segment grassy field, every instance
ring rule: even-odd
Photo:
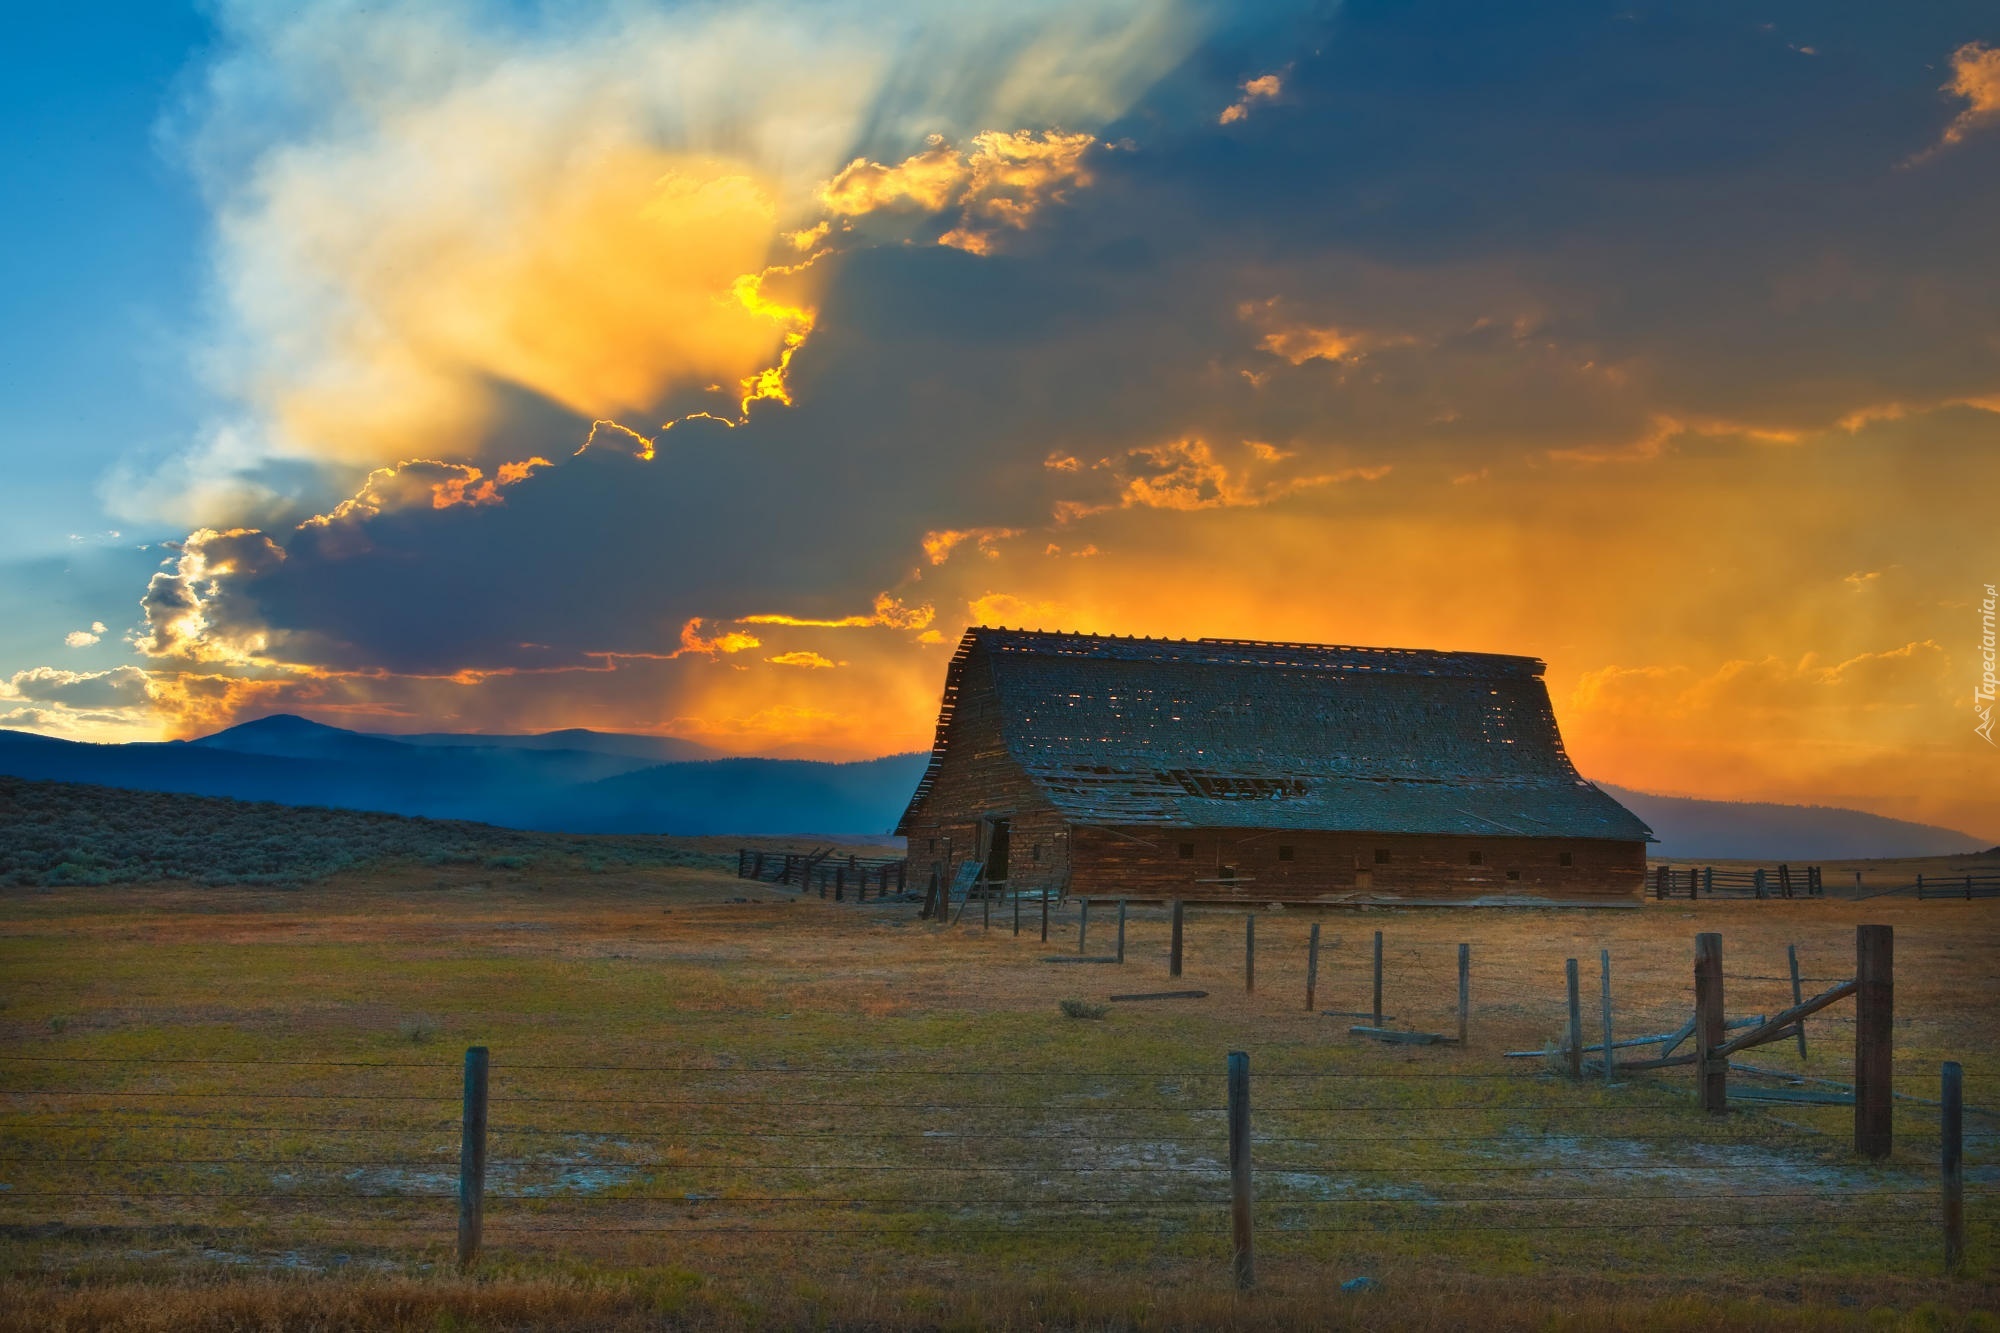
[[[1133,911],[1124,965],[1046,961],[1077,954],[1075,907],[1059,910],[1045,946],[1035,917],[931,926],[905,904],[836,905],[733,879],[720,845],[682,844],[673,863],[563,856],[391,861],[298,888],[156,885],[11,889],[0,899],[1,1329],[678,1327],[1109,1328],[1142,1327],[1993,1328],[2000,1121],[1968,1115],[1969,1274],[1941,1275],[1934,1107],[1900,1102],[1895,1158],[1864,1166],[1849,1153],[1849,1108],[1745,1104],[1718,1122],[1697,1111],[1686,1070],[1573,1085],[1539,1061],[1502,1055],[1547,1044],[1563,1026],[1563,959],[1582,960],[1588,1033],[1595,1034],[1599,950],[1611,951],[1618,1036],[1671,1030],[1687,1018],[1693,934],[1723,932],[1730,1015],[1773,1012],[1790,1001],[1785,945],[1797,945],[1810,992],[1851,974],[1856,923],[1896,926],[1898,1087],[1934,1099],[1940,1060],[1964,1063],[1970,1105],[2000,1109],[2000,1020],[1993,1014],[2000,902],[1650,902],[1639,911],[1273,911],[1258,914],[1256,992],[1245,993],[1242,913],[1190,913],[1186,976],[1168,980],[1164,913]],[[485,1256],[470,1278],[453,1273],[460,1059],[472,1043],[491,1049],[493,1132]],[[1228,1050],[1250,1053],[1256,1143],[1258,1289],[1232,1291],[1222,1078]],[[1473,946],[1469,1045],[1397,1048],[1348,1036],[1349,1019],[1304,1010],[1305,935],[1321,924],[1320,1010],[1368,1010],[1373,931],[1384,932],[1385,1004],[1393,1027],[1452,1031],[1457,944]],[[1808,1061],[1788,1042],[1747,1053],[1756,1066],[1843,1081],[1852,1061],[1851,1003],[1812,1021]],[[1112,993],[1205,988],[1203,999],[1111,1002]],[[1097,906],[1089,952],[1110,950],[1113,914]],[[1065,998],[1105,1005],[1103,1019],[1065,1017]]]

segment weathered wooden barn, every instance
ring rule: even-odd
[[[1609,796],[1579,776],[1564,751],[1538,659],[1520,656],[1225,640],[1182,641],[982,628],[968,630],[950,663],[932,758],[900,823],[916,884],[974,874],[1000,888],[1113,897],[1261,902],[1489,901],[1494,903],[1635,901],[1643,886],[1648,828]]]

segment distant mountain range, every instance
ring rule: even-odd
[[[0,773],[20,777],[199,795],[378,811],[560,832],[607,833],[883,835],[895,825],[928,760],[922,753],[840,764],[787,759],[722,758],[700,745],[679,739],[572,730],[525,736],[437,733],[409,736],[372,735],[278,714],[188,742],[85,744],[0,729]]]
[[[284,714],[242,724],[194,741],[95,745],[0,729],[0,774],[176,793],[379,811],[556,832],[879,836],[894,827],[928,760],[923,752],[838,764],[786,759],[727,758],[687,740],[574,729],[533,735],[441,733],[396,736],[349,731]],[[1983,850],[1985,842],[1952,830],[1831,807],[1729,802],[1662,796],[1599,784],[1655,830],[1654,855],[1685,858],[1803,861],[1941,855]]]

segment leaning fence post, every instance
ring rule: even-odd
[[[1247,1052],[1229,1052],[1227,1066],[1229,1155],[1235,1284],[1239,1290],[1249,1290],[1254,1284],[1254,1261],[1253,1254],[1249,1063]]]
[[[1941,1174],[1945,1269],[1947,1275],[1958,1276],[1964,1265],[1964,1236],[1962,1161],[1963,1115],[1962,1100],[1962,1067],[1957,1061],[1946,1061],[1941,1067]]]
[[[1089,920],[1090,901],[1085,898],[1080,900],[1079,930],[1077,950],[1079,955],[1084,955],[1087,951],[1087,935]]]
[[[1696,936],[1694,971],[1696,1009],[1694,1038],[1697,1044],[1697,1066],[1703,1107],[1709,1114],[1720,1115],[1727,1112],[1727,1058],[1715,1058],[1712,1052],[1724,1042],[1725,1022],[1722,958],[1722,936],[1715,932],[1703,932]]]
[[[1118,900],[1116,959],[1119,964],[1123,964],[1125,960],[1125,950],[1127,907],[1126,900],[1122,898]]]
[[[1565,970],[1568,1012],[1568,1021],[1566,1037],[1566,1061],[1570,1078],[1580,1080],[1582,1076],[1581,1025],[1578,964],[1576,958],[1566,959]]]
[[[466,1049],[464,1060],[462,1131],[459,1187],[458,1262],[461,1269],[468,1269],[476,1262],[481,1246],[483,1218],[483,1193],[487,1152],[488,1090],[489,1051],[483,1045]]]
[[[1314,923],[1310,929],[1309,935],[1305,998],[1305,1008],[1308,1013],[1313,1012],[1316,1007],[1316,990],[1321,930],[1320,923]]]
[[[1857,927],[1855,1089],[1855,1151],[1863,1157],[1878,1159],[1889,1156],[1893,1143],[1893,929],[1886,925],[1861,925]]]
[[[1377,929],[1373,936],[1372,1017],[1373,1026],[1383,1027],[1383,932]]]
[[[1469,971],[1470,943],[1461,943],[1458,947],[1458,1044],[1464,1046],[1468,1039],[1469,1015]]]
[[[1611,983],[1611,959],[1608,949],[1602,949],[1601,954],[1602,1061],[1605,1083],[1610,1084],[1614,1076],[1613,1039],[1613,1007]]]
[[[1183,951],[1184,905],[1180,900],[1174,900],[1171,907],[1170,976],[1177,978],[1182,975]]]
[[[1246,914],[1245,949],[1245,976],[1246,994],[1255,994],[1255,913]]]
[[[1793,1000],[1795,1008],[1803,1004],[1802,981],[1795,944],[1788,944],[1787,949]],[[1807,1040],[1804,1025],[1804,1019],[1799,1019],[1795,1031],[1798,1053],[1802,1062],[1808,1058]]]

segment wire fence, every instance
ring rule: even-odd
[[[1638,1271],[1684,1271],[1692,1236],[1758,1235],[1758,1262],[1821,1268],[1935,1269],[1940,1259],[1939,1113],[1924,1106],[1900,1108],[1894,1157],[1863,1165],[1826,1126],[1751,1110],[1706,1117],[1673,1082],[1569,1083],[1536,1066],[1468,1072],[1283,1055],[1252,1071],[1247,1174],[1232,1170],[1225,1061],[1090,1070],[826,1063],[805,1066],[515,1061],[492,1056],[479,1200],[486,1248],[521,1252],[750,1246],[766,1235],[780,1260],[788,1237],[882,1253],[994,1253],[1077,1262],[1224,1264],[1239,1241],[1231,1203],[1245,1185],[1258,1252],[1279,1259],[1404,1254],[1610,1262]],[[449,1249],[466,1188],[468,1112],[461,1069],[454,1062],[84,1057],[0,1055],[0,1227],[41,1238],[197,1233],[243,1245]],[[1990,1254],[2000,1134],[1985,1120],[1963,1134],[1970,1244]]]

